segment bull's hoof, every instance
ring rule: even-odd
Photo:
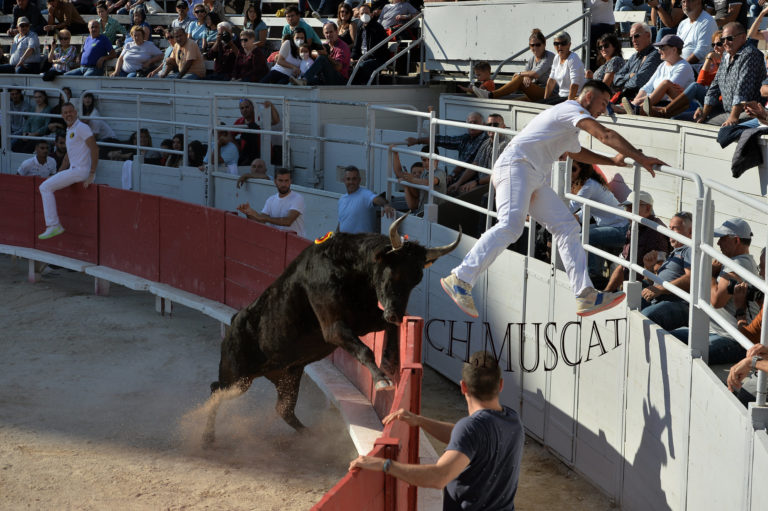
[[[385,378],[376,382],[375,389],[377,391],[385,390],[389,390],[394,388],[394,384],[393,383],[389,378]]]

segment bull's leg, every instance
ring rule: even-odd
[[[381,369],[390,376],[394,376],[399,370],[400,364],[399,327],[396,325],[388,325],[385,330],[385,345],[381,365]]]
[[[276,407],[276,411],[285,422],[298,431],[306,428],[295,415],[295,408],[300,386],[300,382],[303,372],[303,366],[299,367],[293,367],[280,372],[267,375],[267,377],[275,386],[278,393]]]
[[[376,364],[374,354],[351,330],[343,321],[337,321],[329,325],[321,324],[326,342],[340,347],[352,355],[370,371],[375,383],[376,390],[380,390],[393,387],[393,383]]]
[[[212,393],[205,405],[207,409],[208,413],[205,429],[203,435],[203,443],[204,447],[211,447],[215,439],[215,424],[217,412],[222,401],[234,398],[239,396],[246,392],[252,382],[252,378],[244,378],[228,388],[220,387],[219,382],[215,382],[211,384],[211,389]]]

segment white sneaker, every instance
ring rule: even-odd
[[[43,240],[52,238],[61,234],[65,232],[64,228],[60,225],[48,226],[45,231],[38,236],[39,239]]]
[[[440,280],[442,288],[451,298],[462,311],[474,318],[478,318],[479,314],[476,308],[471,294],[472,286],[461,280],[453,274],[450,275]]]
[[[626,97],[621,98],[621,104],[624,109],[626,114],[629,115],[636,115],[635,112],[634,107]]]
[[[476,97],[481,98],[488,99],[489,97],[489,91],[480,88],[474,85],[471,85],[471,89],[473,93],[474,93]]]
[[[592,287],[583,291],[581,296],[577,297],[577,315],[583,317],[592,315],[611,308],[623,301],[625,297],[624,291],[618,292],[599,292]]]

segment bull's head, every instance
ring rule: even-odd
[[[383,317],[387,322],[399,325],[402,321],[411,291],[421,281],[423,274],[423,269],[429,266],[440,257],[452,251],[458,244],[461,238],[461,228],[455,241],[449,245],[431,248],[426,248],[416,243],[401,240],[398,230],[399,225],[403,222],[407,215],[401,217],[391,224],[389,231],[390,247],[376,255],[376,263],[373,277],[378,300],[383,310]]]

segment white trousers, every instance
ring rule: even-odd
[[[492,180],[495,188],[498,222],[483,234],[458,267],[451,270],[459,279],[474,286],[478,278],[505,249],[519,238],[523,231],[526,218],[528,214],[546,227],[556,243],[573,291],[578,296],[584,289],[594,287],[588,275],[587,258],[580,240],[580,226],[563,202],[549,185],[546,173],[533,168],[527,161],[500,158],[493,169]]]
[[[44,212],[45,222],[47,227],[58,225],[60,224],[54,195],[54,191],[64,188],[73,184],[85,181],[88,177],[90,173],[90,169],[86,168],[82,169],[78,168],[69,168],[55,174],[44,181],[39,188],[41,195]]]

